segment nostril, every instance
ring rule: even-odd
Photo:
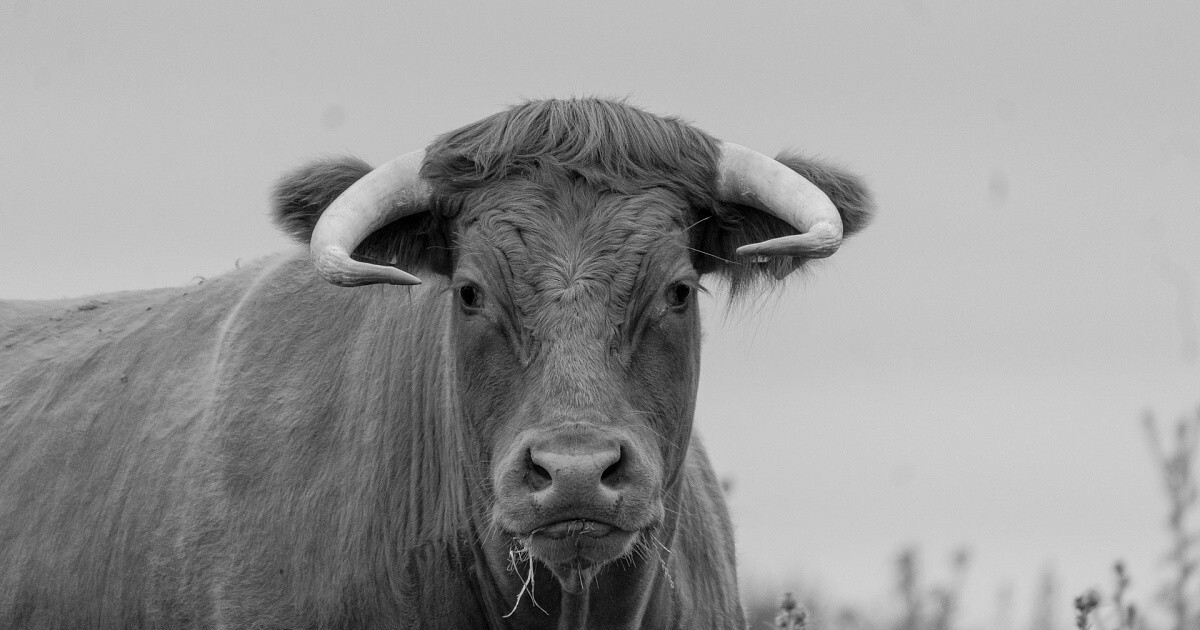
[[[622,464],[624,460],[623,455],[623,449],[617,451],[616,460],[604,470],[601,477],[601,482],[608,485],[615,485],[621,481]]]
[[[543,467],[535,462],[530,454],[527,454],[526,467],[526,484],[535,491],[543,490],[551,485],[553,480],[551,474]]]
[[[610,485],[618,481],[617,475],[619,474],[620,462],[617,462],[608,467],[602,474],[601,481]]]

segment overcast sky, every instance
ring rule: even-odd
[[[1200,404],[1200,10],[1195,2],[949,3],[738,3],[679,6],[640,2],[419,3],[307,4],[218,0],[193,4],[0,1],[0,298],[48,298],[190,283],[287,246],[266,218],[268,190],[279,174],[313,156],[350,152],[377,163],[525,98],[579,95],[621,96],[656,113],[680,115],[720,137],[767,152],[793,147],[832,159],[867,177],[879,201],[879,220],[832,259],[760,307],[729,314],[710,303],[698,423],[719,473],[735,480],[731,497],[746,584],[776,590],[804,581],[847,603],[887,601],[892,559],[902,545],[919,544],[936,578],[952,548],[968,544],[976,553],[967,587],[970,618],[989,621],[999,589],[1013,585],[1022,627],[1039,570],[1057,568],[1064,600],[1089,584],[1108,586],[1111,560],[1127,558],[1143,600],[1162,578],[1165,506],[1138,420],[1147,408],[1167,422]]]

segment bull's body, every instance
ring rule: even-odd
[[[273,627],[417,627],[417,619],[445,628],[498,627],[515,602],[501,599],[476,563],[460,458],[465,451],[448,424],[454,392],[444,373],[445,303],[440,282],[402,290],[374,287],[350,292],[327,284],[313,275],[305,252],[293,252],[193,286],[48,302],[0,302],[0,598],[1,627],[164,627],[178,625],[245,627],[251,620],[270,619]],[[720,489],[698,443],[693,440],[683,487],[684,520],[669,561],[671,578],[654,584],[646,627],[732,627],[739,613],[732,540]],[[543,587],[537,602],[549,610],[558,601]],[[384,541],[421,540],[411,549]]]
[[[699,376],[700,329],[695,296],[701,274],[722,274],[738,289],[785,275],[809,257],[826,256],[869,218],[870,200],[855,178],[798,157],[776,161],[618,103],[586,100],[528,103],[441,137],[428,149],[373,169],[353,159],[319,162],[285,178],[277,193],[277,220],[315,253],[301,248],[193,286],[53,302],[0,302],[0,627],[395,628],[742,628],[729,519],[719,485],[691,428]],[[351,260],[348,253],[414,270],[426,285],[334,287],[419,281],[396,268]],[[741,252],[775,257],[766,265],[732,261]]]

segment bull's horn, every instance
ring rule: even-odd
[[[421,284],[420,279],[397,268],[355,261],[349,256],[367,236],[387,224],[400,218],[426,210],[432,188],[419,174],[425,153],[421,150],[402,155],[374,169],[354,183],[325,209],[313,230],[310,242],[311,261],[319,275],[333,284],[349,287],[380,283],[407,285]]]
[[[801,233],[743,246],[737,249],[737,254],[767,256],[796,256],[808,258],[820,258],[832,255],[843,242],[843,227],[838,210],[826,194],[810,181],[772,158],[737,144],[722,142],[717,181],[718,195],[721,200],[751,206],[783,220]]]

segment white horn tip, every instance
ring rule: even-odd
[[[805,233],[772,239],[739,247],[735,252],[740,255],[765,256],[771,257],[784,256],[810,258],[822,258],[830,256],[838,250],[843,240],[842,231],[832,224],[823,222],[814,226]]]
[[[314,251],[311,259],[313,267],[322,278],[333,284],[344,287],[354,287],[374,284],[417,285],[423,283],[419,278],[397,268],[360,262],[353,259],[339,248],[330,247],[320,252]]]

